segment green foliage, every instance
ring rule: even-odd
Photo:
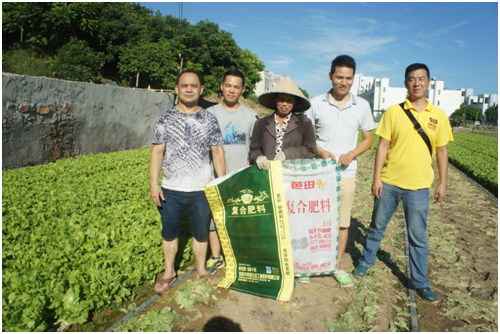
[[[123,47],[118,65],[119,74],[124,85],[135,87],[137,74],[139,71],[139,87],[145,87],[149,85],[153,88],[157,88],[174,89],[177,76],[179,72],[176,50],[180,48],[179,42],[174,40],[169,40],[162,38],[158,42],[154,43],[144,40],[134,43],[129,43]]]
[[[85,323],[93,310],[135,298],[131,289],[146,282],[153,284],[157,273],[164,269],[160,232],[161,226],[159,214],[149,195],[149,164],[150,148],[140,150],[83,156],[75,159],[71,158],[44,165],[2,172],[2,331],[44,331],[57,320],[78,324]],[[180,257],[184,257],[181,251],[187,238],[179,239]]]
[[[494,194],[498,193],[498,139],[495,137],[490,137],[473,134],[464,134],[454,133],[454,141],[448,144],[448,148],[449,160],[453,165],[461,170],[488,190]]]
[[[249,94],[248,94],[246,98],[250,108],[255,108],[258,103],[258,97],[255,95],[251,93]]]
[[[51,77],[50,66],[50,59],[37,56],[35,52],[27,49],[23,49],[19,44],[15,44],[12,49],[3,54],[2,60],[3,72],[15,73],[23,75],[40,76],[44,76]]]
[[[28,3],[3,3],[3,22],[4,50],[9,51],[15,47],[15,43],[20,43],[22,49],[33,50],[33,59],[56,59],[52,62],[50,76],[70,80],[99,82],[101,78],[108,78],[118,82],[123,86],[135,86],[137,72],[140,73],[140,87],[144,88],[149,85],[155,88],[174,89],[174,80],[179,72],[180,62],[179,54],[183,59],[183,69],[196,69],[204,76],[205,86],[204,94],[209,95],[214,92],[218,92],[223,73],[231,68],[237,68],[243,72],[246,78],[246,94],[250,94],[261,79],[258,72],[264,70],[264,63],[249,50],[241,50],[230,33],[219,29],[218,24],[206,20],[193,25],[186,20],[181,20],[171,16],[164,17],[158,12],[154,14],[139,4],[118,2]],[[30,67],[24,66],[24,74],[35,75],[41,71],[32,71]],[[17,67],[11,66],[13,72],[18,74]],[[9,58],[11,64],[17,58]]]
[[[303,93],[305,97],[309,99],[309,95],[306,90],[299,87],[299,90]]]
[[[183,284],[179,287],[171,298],[171,301],[175,302],[179,306],[187,311],[195,311],[194,304],[198,302],[203,304],[208,305],[211,300],[217,300],[215,294],[217,290],[217,287],[212,285],[207,279],[198,279],[196,280],[189,280]]]
[[[376,129],[373,129],[373,142],[371,147],[369,148],[372,150],[376,150],[378,146],[380,136],[379,138],[379,136],[375,134]],[[358,131],[358,140],[357,142],[358,144],[363,140],[362,131]]]
[[[466,105],[458,109],[450,115],[451,120],[455,122],[458,125],[463,125],[464,123],[464,118],[465,120],[465,125],[469,124],[473,124],[476,120],[478,121],[482,120],[483,116],[481,109],[474,107],[470,105]],[[465,119],[464,117],[465,114]]]
[[[382,288],[386,282],[382,278],[382,269],[372,268],[359,284],[358,290],[354,298],[350,302],[347,308],[342,312],[338,321],[328,318],[324,319],[325,327],[331,332],[351,332],[370,331],[372,325],[378,312],[378,305],[380,301],[384,296],[384,292]]]
[[[235,67],[243,73],[245,77],[245,92],[243,95],[247,98],[252,95],[255,88],[256,83],[260,82],[263,79],[259,73],[265,69],[265,64],[260,60],[256,54],[252,53],[249,49],[245,49],[241,54],[240,58],[236,61]],[[220,80],[222,82],[222,76]]]
[[[182,316],[179,315],[173,310],[168,306],[159,311],[154,310],[142,315],[139,317],[134,317],[129,320],[124,324],[117,327],[115,331],[120,332],[171,332],[173,327],[181,322],[182,322]]]
[[[96,53],[94,50],[89,47],[86,41],[71,38],[68,44],[61,47],[58,52],[57,58],[51,63],[51,69],[55,77],[62,79],[68,80],[90,82],[99,82],[101,78],[100,75],[101,70],[105,63],[107,57],[101,52]]]
[[[493,123],[497,123],[498,121],[498,105],[496,105],[488,108],[485,112],[486,121],[489,122]]]

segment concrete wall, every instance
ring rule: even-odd
[[[2,169],[6,169],[43,164],[63,158],[79,156],[94,153],[118,151],[143,147],[151,145],[155,122],[162,113],[173,106],[174,95],[170,94],[144,91],[79,82],[75,82],[39,77],[33,77],[6,73],[2,73],[2,109],[3,113],[2,128]]]

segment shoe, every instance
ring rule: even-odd
[[[361,278],[365,277],[366,273],[370,269],[361,265],[359,265],[354,269],[353,274],[353,275]]]
[[[219,258],[215,258],[212,256],[207,260],[206,265],[206,269],[213,268],[214,270],[223,268],[225,267],[225,263],[222,254]]]
[[[438,303],[440,300],[437,294],[432,291],[431,288],[419,288],[415,289],[418,295],[424,299],[426,301],[433,304],[436,303]]]
[[[332,276],[337,280],[342,287],[352,286],[353,285],[353,281],[352,280],[347,273],[343,270],[336,270],[333,274]]]
[[[301,276],[296,279],[296,282],[303,284],[307,284],[310,283],[310,277],[308,276]]]
[[[170,278],[164,279],[160,279],[158,283],[155,285],[154,289],[157,293],[161,293],[165,291],[176,281],[177,277],[178,276],[175,276]]]

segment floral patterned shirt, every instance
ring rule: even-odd
[[[276,155],[282,151],[283,141],[285,133],[291,117],[291,113],[285,118],[283,126],[281,128],[278,119],[275,112],[274,116],[276,133],[276,144],[275,155]]]
[[[213,114],[202,108],[197,113],[191,114],[184,114],[174,107],[160,116],[156,124],[153,140],[153,144],[165,144],[165,151],[163,165],[164,176],[162,182],[162,187],[171,190],[188,192],[197,191],[204,191],[203,186],[213,179],[213,175],[210,162],[210,154],[211,146],[216,146],[223,145],[224,141],[216,118]]]

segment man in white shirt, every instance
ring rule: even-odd
[[[373,142],[373,130],[375,126],[368,102],[360,97],[350,93],[355,74],[356,64],[352,56],[342,55],[335,58],[332,62],[329,78],[332,83],[332,88],[328,93],[317,96],[311,99],[311,108],[304,114],[309,117],[316,128],[317,138],[317,155],[323,159],[333,158],[337,160],[338,166],[342,165],[341,177],[340,222],[337,269],[333,276],[341,286],[350,286],[354,283],[347,273],[341,269],[341,263],[348,240],[348,231],[354,199],[357,163],[356,158],[370,148]],[[358,130],[362,131],[363,140],[357,145]],[[307,282],[306,278],[300,279]]]

